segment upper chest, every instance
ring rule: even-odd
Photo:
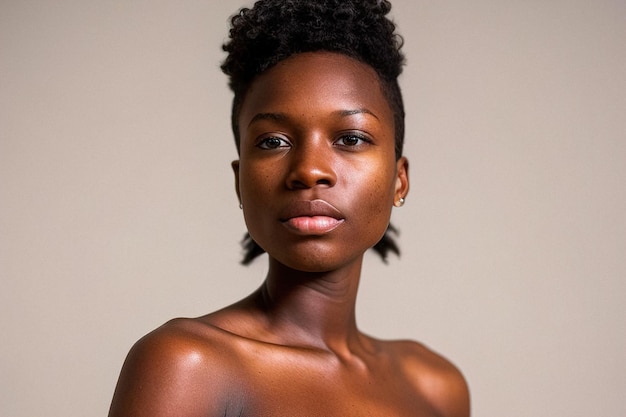
[[[293,354],[279,351],[243,358],[229,379],[230,393],[227,405],[227,415],[242,417],[301,417],[364,417],[368,416],[393,417],[423,417],[438,416],[397,362],[383,357],[377,362],[366,364],[346,364],[322,355]]]

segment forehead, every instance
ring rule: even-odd
[[[366,109],[386,120],[392,121],[392,111],[384,94],[380,80],[375,70],[368,65],[342,54],[327,52],[308,52],[295,55],[280,62],[259,76],[251,85],[244,99],[240,115],[240,123],[251,119],[257,112],[276,111],[294,113],[325,111],[332,112],[345,110]]]

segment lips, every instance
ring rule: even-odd
[[[290,203],[280,215],[280,220],[287,228],[300,234],[322,234],[330,232],[340,225],[344,221],[344,217],[340,211],[331,204],[323,200],[318,199],[316,200],[302,200]]]

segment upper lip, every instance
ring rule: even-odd
[[[299,217],[305,217],[322,216],[331,217],[341,221],[344,217],[340,211],[330,203],[321,199],[316,199],[314,200],[301,200],[293,202],[287,205],[280,215],[280,221],[286,221],[292,218]]]

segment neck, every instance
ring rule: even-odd
[[[321,273],[311,273],[293,270],[270,258],[270,266],[268,275],[259,293],[259,303],[262,310],[266,313],[272,332],[280,337],[285,344],[311,346],[336,351],[348,349],[359,340],[355,316],[355,308],[362,258],[340,270]]]

